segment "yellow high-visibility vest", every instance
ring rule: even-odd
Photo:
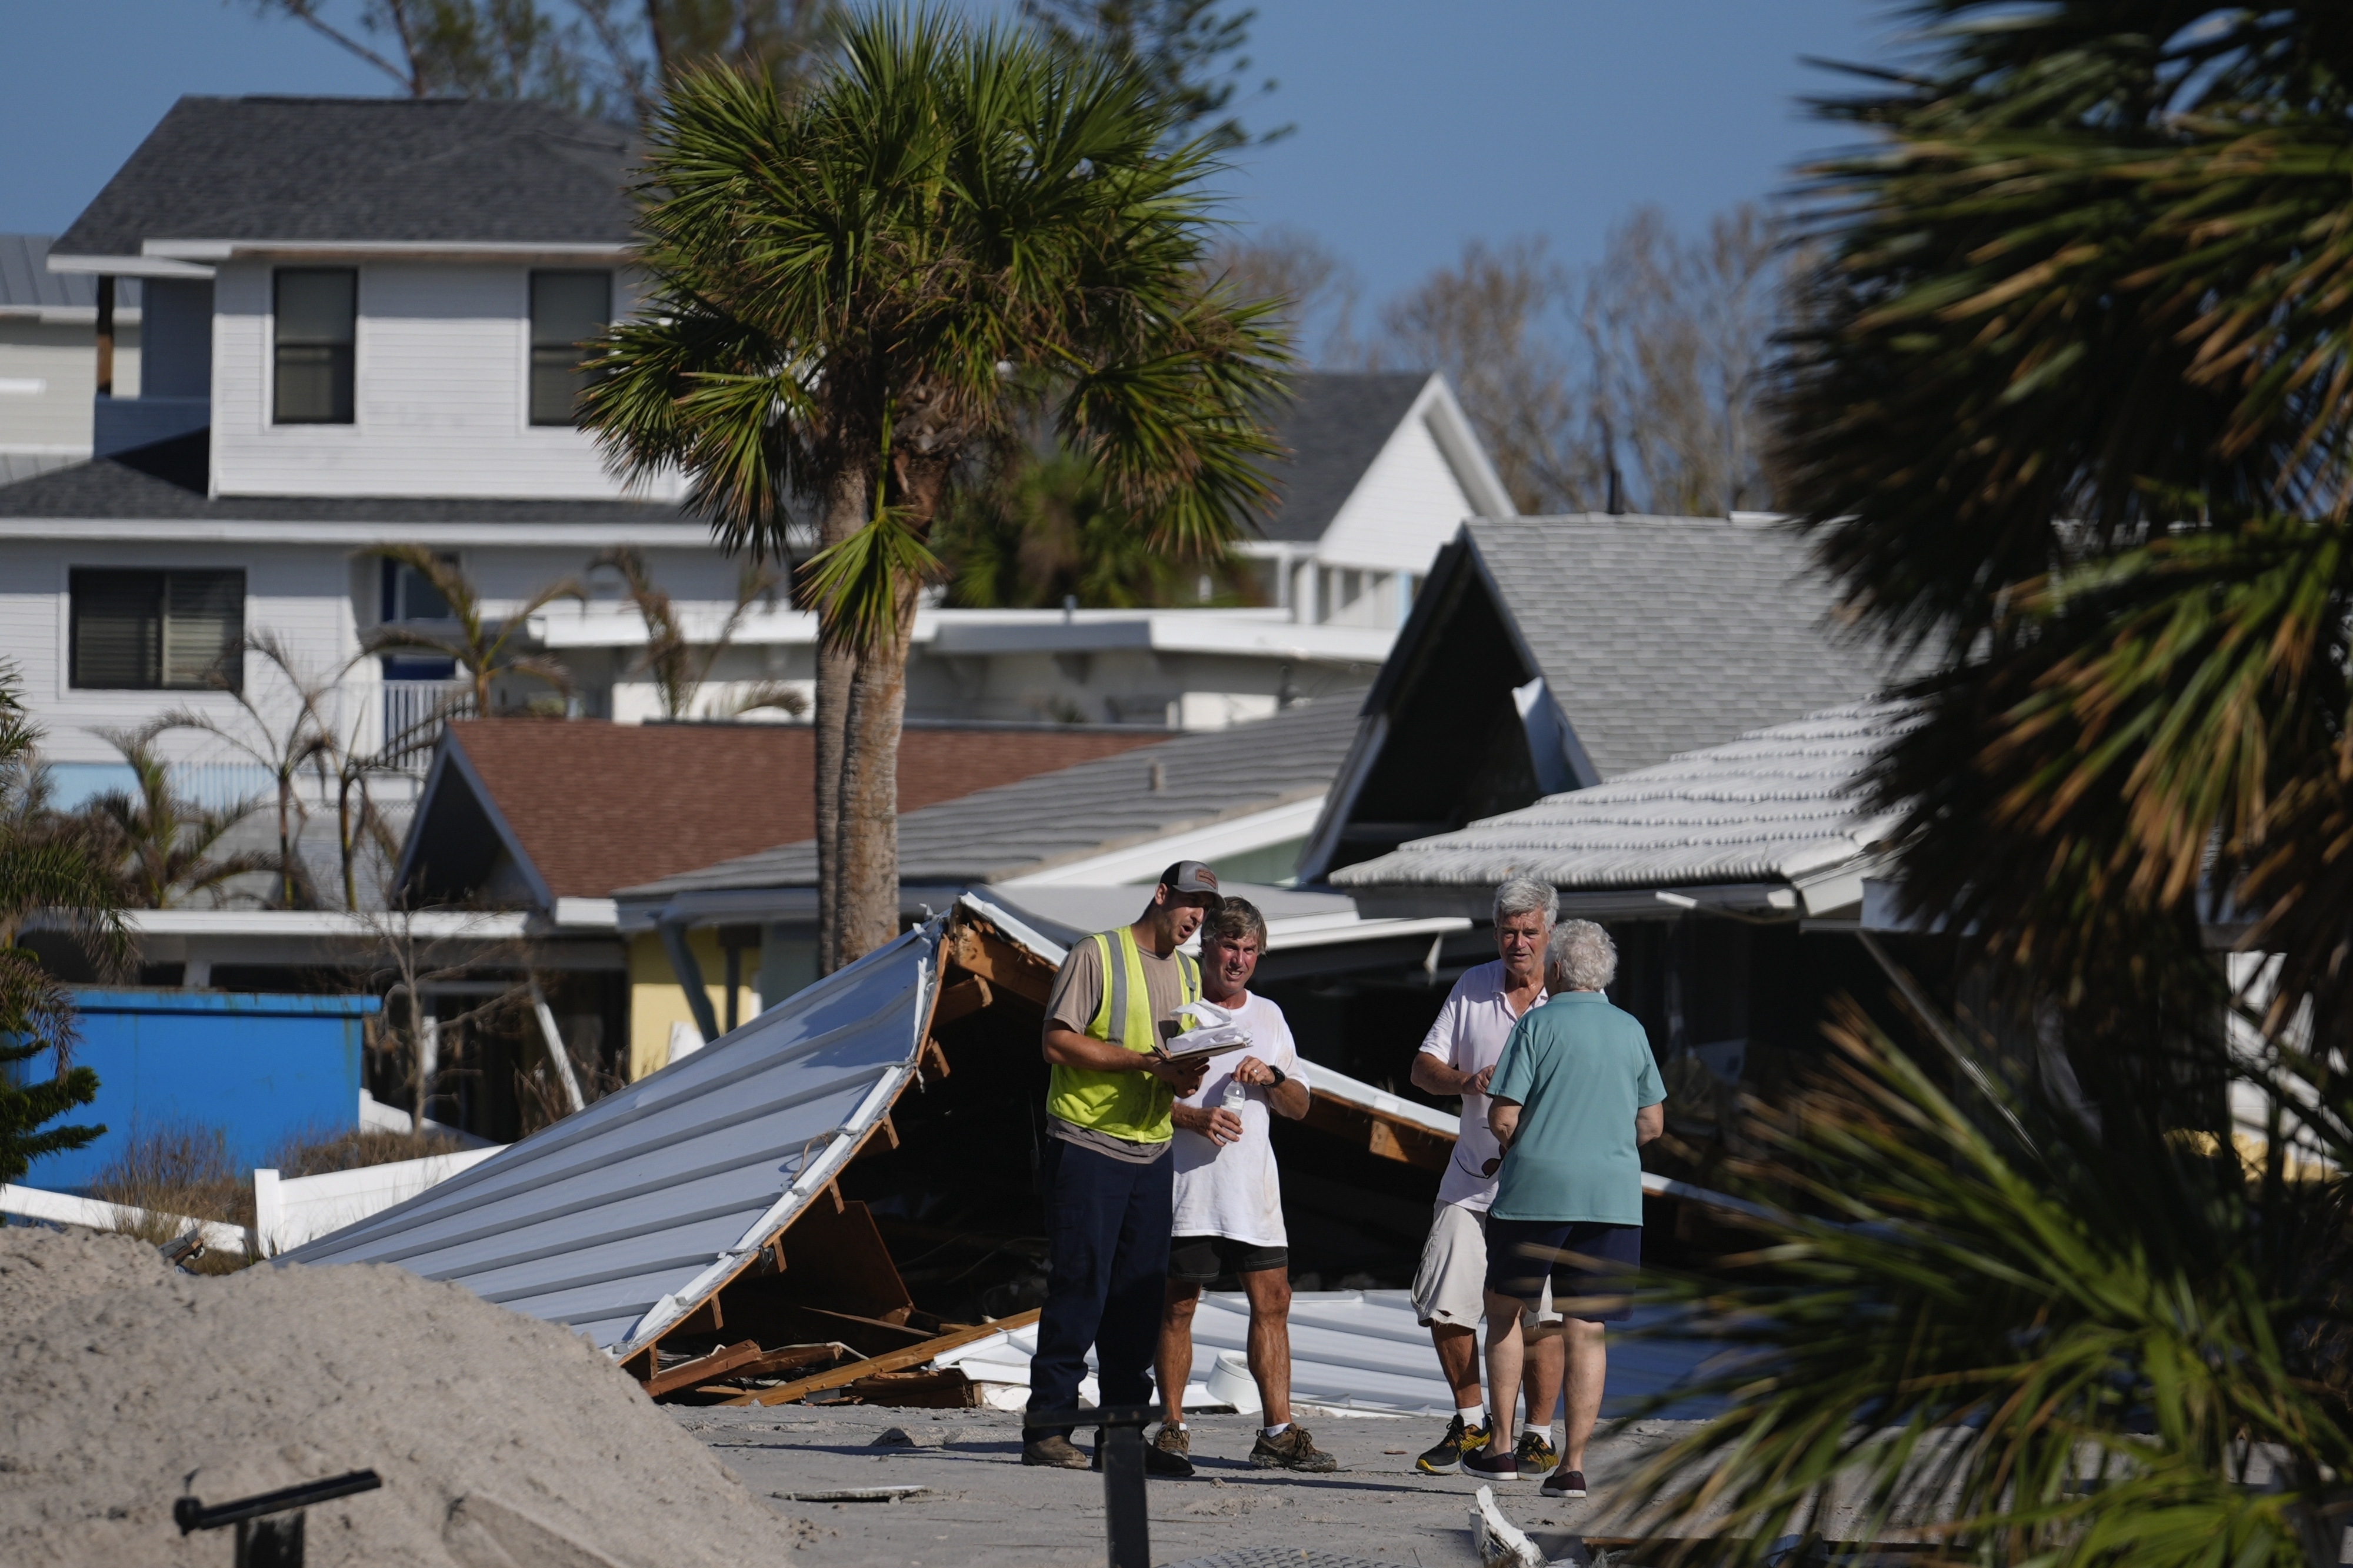
[[[1051,1067],[1048,1111],[1071,1124],[1134,1142],[1162,1142],[1173,1137],[1173,1089],[1156,1077],[1145,1073],[1109,1072],[1056,1064]],[[1097,946],[1104,975],[1103,996],[1085,1032],[1092,1037],[1142,1054],[1153,1049],[1157,1038],[1141,952],[1130,926],[1090,937]],[[1193,960],[1179,952],[1180,1007],[1201,999],[1200,973]]]

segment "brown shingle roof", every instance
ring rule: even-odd
[[[503,718],[453,724],[452,736],[554,897],[591,897],[814,836],[814,731],[806,725],[624,725],[604,721]],[[1166,731],[1078,727],[910,725],[903,733],[899,763],[901,810],[907,811],[1165,740]]]

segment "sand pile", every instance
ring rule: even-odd
[[[170,1517],[174,1498],[189,1493],[214,1503],[364,1468],[380,1472],[384,1489],[313,1508],[305,1527],[310,1563],[444,1568],[673,1568],[771,1561],[783,1542],[783,1523],[583,1339],[388,1266],[260,1267],[222,1278],[193,1278],[167,1268],[153,1247],[127,1237],[0,1228],[0,1561],[11,1565],[166,1563],[226,1568],[233,1531],[180,1536]]]

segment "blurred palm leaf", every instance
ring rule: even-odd
[[[1733,1352],[1703,1386],[1732,1407],[1659,1453],[1625,1488],[1629,1497],[1660,1497],[1651,1525],[1661,1535],[1724,1537],[1709,1561],[1760,1562],[1779,1537],[1831,1532],[1832,1502],[1857,1510],[1837,1536],[1862,1540],[1922,1530],[1955,1560],[1995,1563],[2206,1565],[2336,1562],[2353,1451],[2345,1419],[2345,1224],[2339,1184],[2270,1184],[2255,1202],[2234,1157],[2205,1155],[2179,1139],[2100,1140],[2076,1123],[2021,1101],[1980,1126],[1915,1063],[1851,1010],[1834,1035],[1836,1060],[1788,1104],[1750,1109],[1761,1155],[1738,1168],[1746,1192],[1771,1208],[1755,1251],[1725,1261],[1726,1279],[1672,1280],[1655,1291]]]

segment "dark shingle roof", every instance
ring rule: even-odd
[[[45,260],[52,243],[51,236],[0,233],[0,310],[95,308],[97,279],[89,275],[48,272]],[[118,286],[117,309],[135,309],[139,303],[137,279],[122,279]]]
[[[628,132],[533,102],[461,100],[185,97],[179,100],[56,244],[60,255],[137,256],[144,240],[169,238],[407,242],[624,243],[630,239],[632,213],[624,187],[629,153]]]
[[[378,522],[394,524],[454,522],[587,522],[647,523],[696,521],[677,505],[659,502],[358,497],[213,497],[206,495],[208,432],[200,431],[115,456],[71,465],[0,487],[0,518],[132,520],[166,519],[219,521]]]
[[[1831,584],[1812,565],[1806,542],[1776,521],[1584,515],[1469,521],[1470,537],[1563,712],[1599,773],[1607,779],[1752,731],[1875,694],[1891,675],[1883,653],[1835,628]]]
[[[1188,735],[904,814],[900,818],[900,876],[904,884],[974,884],[998,880],[1310,796],[1328,787],[1355,736],[1361,692],[1344,692],[1298,706],[1265,721]],[[816,844],[810,839],[621,890],[620,898],[659,898],[689,891],[815,886],[817,877]]]
[[[1292,399],[1275,416],[1271,433],[1293,455],[1269,466],[1281,502],[1263,524],[1265,538],[1304,543],[1319,540],[1429,380],[1428,372],[1371,374],[1322,373],[1291,376]]]

